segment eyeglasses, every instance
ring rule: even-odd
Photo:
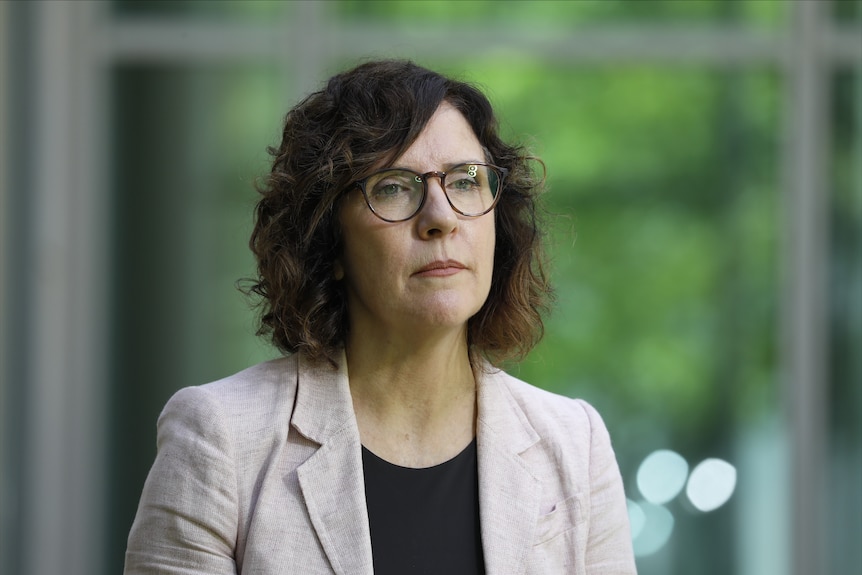
[[[370,210],[379,218],[388,222],[401,222],[414,217],[424,205],[427,195],[427,180],[431,177],[439,177],[441,186],[452,209],[463,216],[478,217],[491,211],[497,202],[504,178],[509,170],[489,164],[481,163],[465,163],[454,167],[446,172],[433,171],[422,174],[406,169],[384,169],[354,183],[361,191]]]

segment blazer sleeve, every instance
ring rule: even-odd
[[[234,556],[238,525],[237,477],[232,442],[226,419],[210,391],[198,387],[180,390],[168,402],[159,419],[158,426],[157,455],[145,484],[135,520],[129,536],[124,571],[126,575],[160,574],[171,575],[212,575],[233,574],[237,571]]]
[[[590,420],[591,434],[589,477],[590,481],[589,530],[585,560],[586,572],[591,575],[632,575],[636,573],[629,522],[623,483],[607,429],[597,411],[588,403],[580,401]]]

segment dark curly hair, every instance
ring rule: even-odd
[[[468,343],[473,364],[479,354],[494,362],[522,359],[543,336],[542,312],[547,309],[552,293],[544,267],[543,236],[537,200],[544,183],[544,174],[535,174],[533,167],[544,165],[519,145],[508,145],[499,138],[497,122],[488,99],[477,88],[400,59],[367,62],[331,78],[323,89],[308,96],[286,114],[280,146],[268,150],[274,158],[270,174],[257,185],[260,194],[250,246],[257,260],[257,277],[251,280],[250,292],[260,297],[261,311],[258,335],[267,335],[283,353],[302,351],[313,359],[326,359],[334,364],[349,330],[346,297],[341,283],[334,279],[333,266],[341,251],[338,204],[353,182],[394,161],[412,145],[441,103],[447,101],[464,115],[493,163],[509,171],[494,211],[496,238],[492,283],[488,298],[479,312],[468,321]]]

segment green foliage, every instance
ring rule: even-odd
[[[453,0],[412,0],[404,1],[382,0],[351,0],[335,3],[335,11],[345,19],[366,19],[425,22],[520,22],[525,24],[562,25],[601,24],[615,22],[672,22],[707,23],[723,20],[735,15],[754,23],[773,23],[786,11],[786,3],[779,0],[660,0],[506,0],[499,1]]]

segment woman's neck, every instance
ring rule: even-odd
[[[405,350],[403,342],[381,341],[366,337],[349,339],[346,347],[349,381],[362,443],[377,455],[393,463],[408,467],[425,467],[441,463],[456,455],[475,437],[476,403],[476,384],[470,362],[465,335],[412,344]]]

